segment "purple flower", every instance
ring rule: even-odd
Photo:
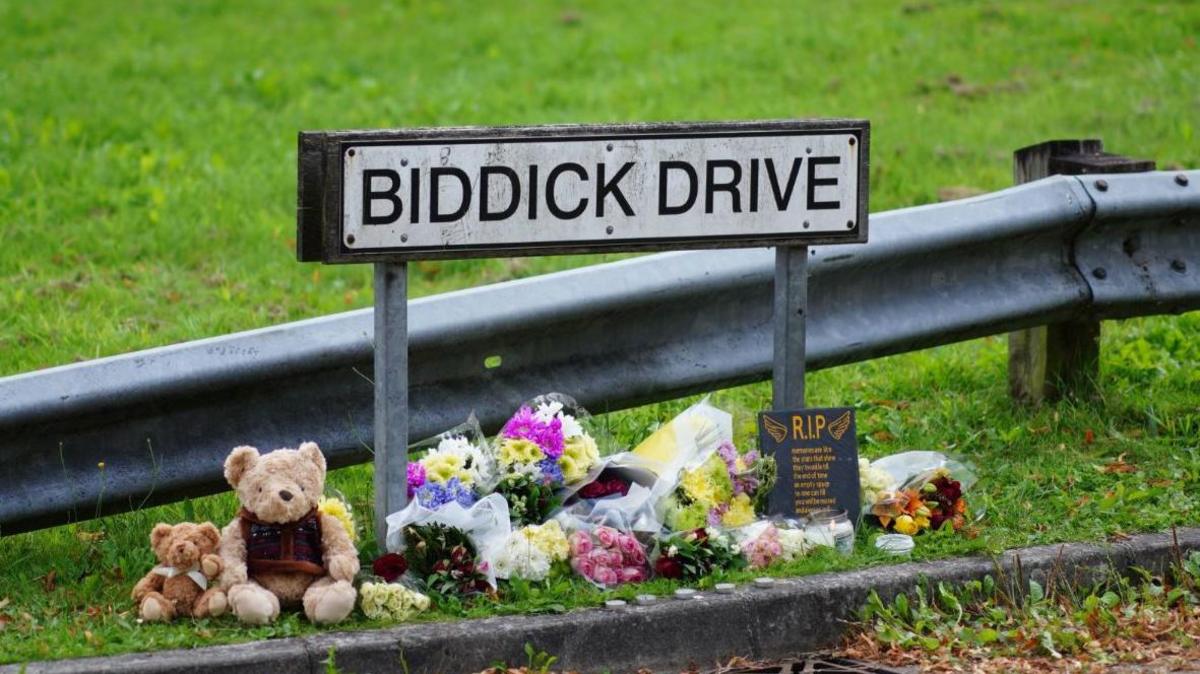
[[[721,526],[723,516],[728,509],[728,504],[720,504],[710,509],[707,515],[707,522],[709,526]]]
[[[435,510],[451,502],[456,502],[465,507],[469,507],[475,503],[476,498],[472,490],[462,484],[457,477],[453,477],[443,485],[430,482],[416,489],[416,496],[419,503],[424,507]]]
[[[548,424],[538,422],[540,427],[536,431],[536,438],[533,440],[542,448],[545,455],[551,459],[557,460],[562,455],[564,442],[561,419],[556,417]]]
[[[425,484],[426,478],[426,472],[424,466],[418,462],[409,462],[407,465],[407,494],[410,499],[413,497],[415,489]]]
[[[537,420],[532,409],[527,406],[522,406],[503,427],[502,433],[505,437],[526,439],[537,442],[536,434],[538,426],[544,425]]]
[[[561,468],[558,464],[556,459],[548,458],[537,463],[537,467],[541,473],[543,482],[547,484],[561,485],[564,481],[564,476]]]

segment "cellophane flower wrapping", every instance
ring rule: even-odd
[[[879,492],[868,510],[884,528],[908,535],[914,535],[930,529],[939,530],[948,522],[956,531],[966,524],[968,512],[967,503],[964,492],[976,482],[975,471],[971,465],[938,452],[924,451],[911,451],[885,457],[872,463],[870,468],[885,472],[890,478],[888,487]]]
[[[415,578],[417,583],[428,592],[439,597],[466,596],[487,592],[496,586],[487,562],[481,560],[474,542],[460,529],[445,524],[409,524],[403,530],[404,539],[409,542],[404,555]]]
[[[555,564],[568,559],[570,548],[567,536],[557,520],[552,520],[540,525],[528,525],[514,530],[507,539],[503,547],[495,558],[495,572],[497,577],[502,579],[519,578],[532,581],[543,581],[549,575]]]
[[[370,619],[391,622],[401,622],[409,620],[430,607],[430,599],[427,595],[398,583],[371,580],[363,582],[358,590],[360,608],[365,616]]]
[[[582,521],[561,512],[557,518],[568,532],[568,556],[570,568],[578,575],[600,587],[607,588],[630,582],[640,582],[650,579],[649,555],[646,546],[621,518],[618,513],[611,513],[602,521]]]
[[[599,446],[594,436],[584,427],[588,416],[569,396],[552,393],[540,396],[522,405],[505,424],[492,444],[500,474],[496,488],[508,500],[513,521],[518,524],[535,524],[546,520],[561,504],[560,490],[569,485],[581,483],[600,460]]]
[[[656,508],[659,478],[652,464],[629,451],[606,457],[596,464],[584,480],[563,490],[563,511],[580,521],[603,521],[614,518],[624,523],[631,531],[650,534],[657,533],[663,526]]]
[[[494,456],[473,414],[466,422],[437,435],[410,446],[410,454],[415,458],[408,464],[407,485],[409,499],[419,502],[425,507],[435,510],[449,503],[455,503],[468,508],[480,498],[493,490],[500,478],[500,473]]]
[[[730,531],[751,569],[763,569],[778,561],[783,562],[795,561],[809,553],[814,546],[807,540],[803,527],[797,521],[785,519],[773,519],[769,520],[757,520],[749,525]]]
[[[747,567],[747,560],[735,539],[727,532],[717,527],[709,526],[671,533],[659,540],[653,566],[656,575],[664,578],[691,581],[711,574],[716,571],[735,570]]]
[[[412,501],[402,510],[387,516],[386,548],[391,552],[404,553],[409,542],[403,532],[412,525],[440,525],[461,531],[470,541],[480,562],[481,571],[489,584],[495,588],[495,559],[507,541],[512,530],[507,503],[503,496],[494,493],[483,497],[467,508],[456,501],[433,508],[425,507],[418,501]],[[425,572],[413,564],[412,555],[407,554],[410,570],[419,574]]]

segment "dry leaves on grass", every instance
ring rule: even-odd
[[[1125,462],[1125,453],[1122,453],[1114,460],[1100,467],[1101,472],[1109,474],[1115,474],[1134,473],[1138,471],[1137,465]]]

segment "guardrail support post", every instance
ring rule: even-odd
[[[407,273],[407,263],[376,263],[374,269],[374,484],[375,502],[374,522],[378,548],[382,553],[386,546],[386,516],[403,508],[407,500],[408,388]]]
[[[773,410],[797,409],[804,406],[805,390],[805,323],[807,311],[807,260],[809,253],[808,246],[782,246],[776,248],[776,261],[774,279],[773,313],[774,318],[773,365]]]
[[[1099,378],[1100,346],[1100,321],[1085,318],[1062,323],[1009,332],[1009,381],[1011,394],[1015,401],[1035,404],[1067,397],[1084,398],[1094,396]],[[1050,141],[1019,149],[1014,154],[1014,183],[1021,184],[1057,174],[1078,175],[1097,173],[1128,173],[1154,170],[1156,162],[1103,153],[1103,142],[1099,139]],[[1071,242],[1065,242],[1070,263],[1074,264]]]

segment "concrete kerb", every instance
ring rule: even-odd
[[[25,671],[62,673],[105,672],[197,672],[322,672],[331,649],[340,671],[364,674],[388,672],[477,672],[498,661],[523,663],[525,643],[560,658],[557,666],[587,672],[607,670],[618,672],[644,667],[675,671],[691,662],[703,666],[737,655],[759,658],[781,658],[831,647],[873,590],[888,599],[921,583],[960,583],[990,575],[1025,585],[1029,579],[1077,585],[1093,583],[1112,571],[1124,572],[1135,566],[1162,573],[1179,555],[1200,549],[1200,528],[1189,528],[1173,533],[1137,535],[1125,541],[1101,544],[1068,543],[1009,551],[996,558],[975,557],[884,566],[862,570],[778,580],[770,589],[744,587],[729,595],[706,594],[703,598],[684,601],[665,599],[652,606],[581,610],[562,615],[510,616],[464,621],[408,625],[373,631],[339,632],[243,644],[73,660],[30,663]],[[0,674],[21,671],[19,666],[0,667]]]

